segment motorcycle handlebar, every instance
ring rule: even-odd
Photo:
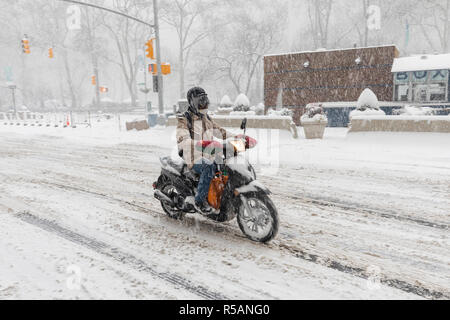
[[[237,156],[238,152],[239,153],[244,151],[238,151],[236,147],[228,141],[227,141],[222,144],[223,155],[224,153],[225,158],[233,157]],[[245,142],[246,141],[243,141],[245,146],[245,151],[249,149],[250,149]]]

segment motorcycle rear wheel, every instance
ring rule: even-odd
[[[275,206],[271,200],[266,194],[256,193],[252,193],[241,197],[241,204],[239,208],[239,212],[237,218],[238,224],[242,232],[251,240],[257,242],[266,243],[274,239],[278,232],[279,222],[278,214]]]
[[[162,201],[161,200],[161,205],[164,211],[169,217],[173,219],[178,220],[182,219],[183,215],[182,211],[176,208],[171,207],[170,205]],[[160,190],[163,193],[171,199],[173,199],[174,195],[178,194],[178,192],[175,186],[173,186],[170,182],[163,185]]]

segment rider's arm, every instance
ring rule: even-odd
[[[187,123],[187,119],[185,118],[180,117],[179,119],[178,117],[178,123],[176,132],[176,136],[178,148],[179,150],[183,150],[183,157],[186,162],[188,162],[190,158],[192,162],[193,161],[192,156],[193,158],[193,141],[190,134]]]
[[[220,139],[225,140],[228,138],[235,137],[236,135],[228,131],[221,127],[213,120],[211,120],[213,125],[213,134],[216,138]]]

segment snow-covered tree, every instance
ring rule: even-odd
[[[350,117],[361,115],[386,115],[380,108],[378,99],[374,92],[367,87],[361,94],[357,102],[357,106],[355,110],[350,113]]]
[[[237,96],[237,97],[234,104],[234,111],[249,111],[250,109],[250,102],[248,98],[245,94],[242,93]]]
[[[220,103],[220,107],[223,108],[231,108],[233,105],[233,103],[228,95],[224,95],[221,100]]]
[[[379,102],[377,97],[373,91],[368,88],[366,88],[361,94],[357,102],[357,109],[361,111],[365,111],[366,109],[379,110]]]
[[[258,115],[264,115],[265,111],[265,107],[263,103],[259,103],[255,108],[255,114]]]

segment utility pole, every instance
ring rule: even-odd
[[[148,71],[146,66],[147,66],[145,59],[145,56],[143,56],[144,63],[143,61],[144,67],[144,87],[145,93],[144,91],[145,97],[145,111],[146,113],[149,112],[148,107],[148,99],[147,82],[147,73]]]
[[[154,28],[156,40],[156,46],[157,64],[157,68],[158,90],[159,113],[160,119],[164,117],[163,86],[162,70],[161,65],[160,42],[159,28],[158,17],[158,7],[157,0],[153,0],[154,12]]]
[[[15,91],[16,87],[17,86],[13,85],[11,86],[10,87],[11,91],[12,89],[12,98],[14,109],[14,113],[17,114],[16,102],[15,95]]]

